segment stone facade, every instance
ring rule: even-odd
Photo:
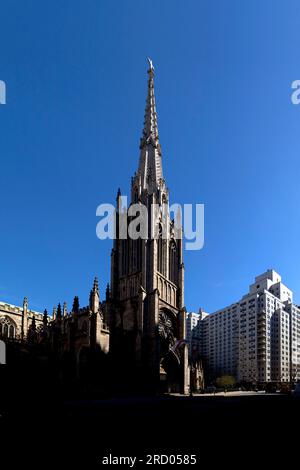
[[[21,344],[42,345],[43,354],[54,355],[58,362],[63,363],[66,358],[72,362],[74,377],[80,378],[82,366],[91,351],[98,351],[106,355],[109,351],[109,330],[104,318],[106,309],[105,304],[100,302],[98,283],[97,277],[90,293],[89,305],[79,308],[79,299],[75,297],[72,309],[68,312],[66,303],[53,309],[52,317],[49,316],[46,310],[42,313],[28,309],[28,302],[25,297],[22,308],[0,301],[0,337],[6,341],[13,341]]]
[[[96,278],[90,294],[89,305],[80,309],[77,296],[69,313],[66,304],[54,308],[52,318],[47,315],[29,310],[26,298],[22,308],[0,303],[0,334],[27,341],[32,345],[42,345],[41,353],[55,359],[61,370],[61,375],[74,375],[78,378],[84,378],[88,363],[97,364],[94,375],[104,375],[98,364],[108,364],[111,371],[107,374],[115,388],[136,390],[144,387],[145,392],[170,391],[189,393],[190,371],[186,338],[186,310],[184,304],[184,271],[182,241],[178,234],[177,226],[171,218],[168,207],[169,193],[163,176],[161,147],[159,142],[154,91],[154,70],[150,60],[148,88],[143,135],[141,139],[139,168],[132,179],[131,192],[131,204],[135,203],[148,209],[148,227],[154,227],[157,237],[149,231],[146,237],[121,239],[120,235],[121,205],[121,192],[117,194],[116,235],[111,256],[111,282],[107,289],[105,302],[100,301],[98,282]],[[155,218],[151,209],[155,204],[158,208],[159,217]],[[125,212],[127,222],[133,218]],[[194,363],[193,370],[198,369]]]
[[[94,284],[90,293],[89,304],[81,309],[79,306],[79,299],[75,297],[71,311],[68,312],[66,303],[63,304],[63,309],[59,304],[58,308],[54,308],[52,319],[49,324],[47,330],[51,345],[51,350],[61,357],[61,360],[67,364],[71,361],[73,363],[76,377],[79,379],[83,378],[82,373],[89,357],[94,353],[101,353],[105,355],[109,352],[109,342],[110,336],[109,329],[105,321],[105,303],[101,303],[97,278],[95,278]],[[94,370],[94,374],[100,374],[101,371]]]
[[[128,239],[121,239],[120,234],[121,217],[124,217],[121,192],[118,190],[117,201],[116,227],[117,231],[111,257],[111,286],[109,303],[111,338],[111,351],[120,367],[134,381],[143,382],[146,387],[162,388],[187,393],[189,389],[189,379],[187,345],[185,341],[186,311],[184,305],[184,272],[182,240],[175,237],[174,221],[170,219],[170,212],[163,209],[169,204],[169,193],[163,176],[161,147],[159,141],[154,90],[154,70],[150,61],[147,98],[143,133],[140,144],[140,157],[138,170],[132,179],[131,190],[131,204],[138,204],[148,208],[148,238]],[[151,209],[156,204],[161,215],[156,219]],[[159,235],[155,238],[149,235],[155,232]],[[126,212],[127,222],[132,220]],[[163,237],[163,229],[167,233]]]
[[[24,298],[23,305],[22,307],[17,306],[4,302],[0,302],[0,337],[11,339],[23,339],[27,338],[28,331],[31,326],[35,321],[37,329],[43,325],[43,314],[39,312],[34,311],[28,308],[28,302],[27,298]]]

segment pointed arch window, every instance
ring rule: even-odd
[[[165,244],[165,240],[163,240],[163,235],[162,226],[163,225],[159,224],[158,238],[157,243],[157,270],[163,275],[165,275],[165,259],[166,255]]]
[[[14,338],[15,334],[15,330],[13,325],[10,325],[9,328],[9,338]]]
[[[84,320],[82,324],[82,332],[86,334],[88,330],[88,326],[86,321]]]
[[[122,263],[121,267],[122,275],[124,275],[128,274],[128,247],[128,239],[122,239],[121,242],[121,253],[122,259],[121,257]]]
[[[137,250],[137,269],[139,272],[142,268],[142,240],[143,239],[139,238],[136,240]]]
[[[138,203],[139,196],[138,189],[136,186],[133,190],[133,203],[136,203],[134,204]]]
[[[169,246],[169,277],[170,281],[176,284],[178,280],[178,275],[177,277],[178,271],[178,257],[177,248],[175,240],[171,240]]]
[[[17,329],[15,322],[8,316],[7,316],[2,317],[1,315],[0,320],[0,336],[1,336],[12,339],[16,337],[16,333]]]

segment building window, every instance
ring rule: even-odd
[[[9,327],[9,338],[14,338],[15,334],[14,333],[14,327],[15,326],[11,325]]]
[[[171,240],[169,248],[169,278],[171,282],[176,283],[177,283],[178,262],[177,251],[177,249],[176,244],[174,240]]]
[[[124,239],[121,241],[122,257],[122,275],[124,275],[128,274],[128,253],[129,249],[128,244],[128,240]]]
[[[165,276],[165,268],[166,248],[166,240],[163,239],[162,228],[161,223],[159,226],[159,237],[157,241],[157,269],[161,274]]]
[[[0,336],[3,336],[9,338],[15,338],[16,334],[16,326],[12,319],[10,317],[6,316],[4,317],[0,317]]]

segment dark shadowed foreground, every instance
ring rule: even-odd
[[[145,458],[147,454],[196,454],[198,459],[197,467],[204,465],[224,465],[244,467],[247,463],[254,468],[267,464],[282,462],[288,468],[298,461],[298,451],[300,407],[300,400],[295,397],[282,395],[262,395],[229,397],[215,396],[177,397],[173,396],[155,397],[108,397],[94,400],[62,397],[62,392],[53,389],[41,396],[28,389],[26,382],[2,402],[1,425],[4,432],[0,446],[5,449],[5,455],[13,459],[14,464],[28,464],[42,468],[49,463],[70,468],[80,467],[85,469],[102,467],[102,457],[109,454]],[[145,465],[137,461],[135,468]]]

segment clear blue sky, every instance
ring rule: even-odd
[[[97,205],[103,202],[113,202],[119,185],[125,194],[137,165],[146,94],[146,56],[153,58],[156,71],[156,94],[164,170],[172,202],[205,203],[205,247],[200,252],[185,252],[186,280],[186,305],[189,311],[201,306],[210,311],[226,306],[245,293],[254,276],[272,267],[279,271],[300,303],[300,107],[291,105],[291,82],[300,78],[300,7],[298,1],[148,0],[107,1],[103,0],[26,0],[2,0],[0,6],[0,79],[7,83],[7,106],[0,106],[1,205],[0,210],[0,299],[19,304],[26,294],[31,308],[52,310],[53,305],[66,300],[70,305],[75,294],[79,295],[82,306],[86,304],[94,276],[98,274],[102,298],[109,273],[111,243],[98,240],[95,234]]]

